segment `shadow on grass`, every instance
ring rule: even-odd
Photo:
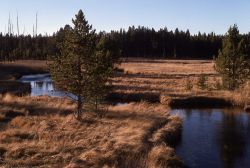
[[[65,116],[71,114],[72,114],[72,112],[68,110],[61,109],[50,107],[42,107],[41,105],[37,104],[23,104],[15,102],[7,103],[9,102],[0,102],[0,107],[6,107],[12,109],[12,108],[19,109],[25,109],[26,111],[26,115],[35,116],[52,115],[58,114],[61,115]]]
[[[31,85],[28,83],[23,83],[15,81],[0,81],[0,94],[11,93],[9,94],[17,95],[21,96],[30,94],[31,90]]]
[[[72,112],[68,110],[58,109],[59,108],[45,107],[41,107],[40,105],[30,104],[29,105],[17,103],[18,102],[10,103],[4,102],[0,102],[0,130],[5,128],[7,124],[13,120],[14,118],[22,116],[37,116],[56,115],[60,115],[65,116],[71,114],[72,114]],[[8,110],[3,110],[3,109],[7,109]]]
[[[121,74],[116,74],[116,77],[130,78],[143,79],[147,79],[149,78],[153,80],[154,79],[169,79],[167,78],[176,79],[181,79],[187,77],[199,77],[203,74],[192,73],[184,74],[181,73],[177,74],[179,73],[169,74],[150,74],[140,73],[136,73],[132,74],[132,73],[123,74],[119,73]],[[219,76],[218,74],[212,73],[207,73],[206,76],[215,77]]]
[[[121,120],[128,120],[126,119],[138,121],[153,120],[158,120],[158,121],[162,119],[163,118],[156,115],[152,114],[148,114],[144,113],[140,114],[131,112],[130,113],[128,112],[124,112],[120,111],[122,112],[112,111],[107,111],[103,112],[102,118],[110,119]]]
[[[47,70],[40,68],[35,67],[27,66],[18,65],[13,63],[14,64],[6,64],[0,63],[0,80],[5,80],[14,79],[14,80],[19,78],[24,75],[35,74],[42,73],[46,73],[47,71]]]
[[[160,101],[160,93],[156,93],[148,92],[146,93],[112,93],[108,95],[107,100],[111,102],[118,102],[116,103],[125,102],[123,103],[130,102],[137,102],[146,101],[152,103],[159,103]]]
[[[223,98],[211,97],[199,96],[193,97],[195,96],[189,96],[191,97],[177,98],[172,99],[169,105],[172,108],[195,108],[216,108],[231,107],[233,106],[232,102]]]

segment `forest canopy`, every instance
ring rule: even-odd
[[[174,31],[170,31],[166,28],[158,30],[141,26],[137,27],[131,26],[127,30],[121,29],[119,31],[103,32],[99,32],[97,36],[105,35],[108,38],[114,40],[119,47],[122,55],[122,57],[136,57],[157,58],[180,59],[213,59],[214,56],[217,55],[222,46],[222,40],[224,36],[213,33],[208,34],[204,33],[203,34],[199,33],[196,35],[191,35],[189,30],[183,31],[177,29]],[[35,36],[27,35],[21,35],[5,34],[7,35],[0,34],[0,59],[6,61],[10,61],[18,59],[35,59],[44,60],[54,56],[58,53],[58,49],[57,44],[60,43],[63,38],[65,30],[67,28],[67,24],[64,29],[63,27],[57,32],[50,36],[46,35],[39,35]],[[250,45],[250,33],[241,35],[241,37]],[[248,59],[250,54],[250,47],[248,47]]]

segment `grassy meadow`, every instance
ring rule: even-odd
[[[74,102],[64,98],[54,98],[45,96],[35,97],[26,96],[18,97],[11,94],[3,94],[0,98],[0,165],[6,167],[65,167],[69,168],[82,167],[106,167],[147,168],[183,167],[182,161],[176,156],[174,147],[181,135],[182,123],[180,117],[170,115],[170,106],[177,106],[194,105],[197,101],[205,106],[210,102],[225,106],[234,105],[242,106],[249,103],[249,85],[234,92],[224,91],[216,87],[216,82],[221,80],[219,76],[214,70],[212,61],[204,60],[166,60],[132,59],[122,59],[122,64],[117,65],[120,70],[112,80],[114,86],[113,92],[108,98],[110,104],[105,104],[99,113],[94,113],[90,111],[84,111],[82,122],[76,121],[72,114],[76,106]],[[22,75],[26,74],[43,73],[47,71],[46,62],[40,61],[23,61],[12,63],[0,63],[2,83],[13,82]],[[207,76],[207,87],[202,91],[196,84],[202,74]],[[190,80],[193,86],[191,90],[187,90],[187,80]],[[113,102],[128,102],[123,104],[117,104]],[[15,90],[19,87],[10,87]]]
[[[7,95],[2,97],[0,101],[1,111],[0,122],[1,120],[0,143],[0,154],[1,165],[9,167],[110,167],[168,167],[181,166],[182,163],[175,154],[174,150],[171,146],[180,135],[181,126],[181,121],[179,117],[170,115],[166,107],[159,104],[155,105],[144,102],[138,103],[133,103],[117,106],[106,105],[103,111],[97,114],[90,112],[85,112],[83,122],[78,122],[71,114],[75,107],[74,103],[66,99],[43,97],[32,98],[30,97],[18,97]]]
[[[249,83],[239,89],[232,92],[222,89],[222,84],[221,79],[214,69],[214,63],[210,60],[165,60],[143,59],[131,59],[124,59],[120,67],[125,73],[116,76],[113,80],[114,92],[118,98],[130,100],[139,100],[144,99],[148,101],[159,102],[172,106],[176,106],[178,104],[179,107],[188,105],[191,107],[199,104],[204,107],[207,106],[214,106],[215,103],[219,106],[244,106],[250,103],[249,97],[250,94]],[[203,75],[207,78],[204,89],[199,88],[198,82]],[[192,87],[191,89],[187,89],[188,82]],[[119,95],[123,95],[120,98]],[[194,102],[201,101],[198,103]]]

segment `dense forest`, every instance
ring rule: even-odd
[[[123,57],[139,57],[158,58],[181,59],[212,59],[214,55],[217,55],[219,49],[221,49],[223,36],[212,33],[208,34],[202,33],[204,34],[199,33],[195,35],[191,35],[189,31],[181,31],[177,29],[173,32],[168,30],[167,28],[156,30],[140,26],[136,28],[133,26],[128,28],[128,30],[121,29],[120,31],[112,31],[108,33],[104,32],[101,32],[96,35],[97,38],[105,34],[105,37],[112,39],[119,47]],[[0,33],[0,59],[8,61],[19,59],[47,59],[57,54],[58,50],[57,45],[64,39],[64,32],[67,27],[66,25],[65,28],[61,28],[58,32],[50,36],[46,35],[42,36],[42,35],[33,36],[29,35],[20,35],[20,36],[9,34],[4,35]],[[250,44],[250,33],[248,34],[241,35],[247,42],[247,44]],[[250,56],[250,47],[246,46],[246,47]]]

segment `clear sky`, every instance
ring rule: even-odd
[[[31,33],[35,19],[36,12],[38,12],[38,32],[43,34],[46,32],[50,34],[66,24],[70,24],[72,18],[79,9],[83,10],[89,23],[91,23],[95,29],[108,31],[113,30],[118,30],[133,25],[137,26],[141,25],[158,29],[166,26],[168,29],[173,30],[178,27],[179,29],[184,30],[189,29],[192,34],[195,34],[199,31],[208,33],[213,31],[217,34],[224,34],[230,25],[237,23],[242,34],[250,31],[250,0],[1,0],[0,11],[0,31],[5,32],[8,24],[9,12],[14,23],[14,31],[16,31],[16,13],[19,12],[19,22],[21,31],[25,30],[26,33]]]

